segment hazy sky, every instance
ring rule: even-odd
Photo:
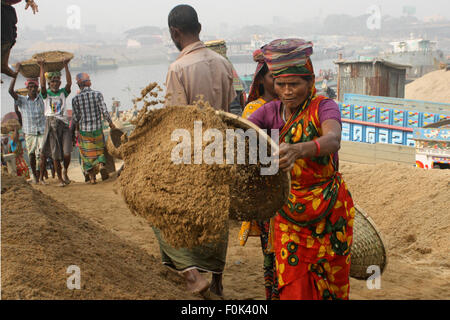
[[[450,19],[450,0],[444,0],[319,0],[227,0],[221,1],[211,0],[178,1],[170,0],[34,0],[39,6],[39,12],[34,16],[30,10],[24,11],[24,2],[16,5],[20,26],[37,27],[42,27],[46,25],[66,26],[71,14],[66,11],[74,4],[80,9],[81,27],[85,24],[96,24],[98,31],[103,32],[111,31],[115,33],[134,27],[149,25],[163,27],[167,26],[167,16],[169,12],[175,5],[184,3],[192,5],[197,11],[205,33],[208,28],[215,29],[223,23],[230,25],[245,25],[271,23],[273,16],[285,16],[288,20],[322,18],[333,13],[356,15],[365,14],[368,8],[374,5],[380,5],[382,15],[402,16],[403,6],[416,6],[416,17],[422,18],[435,15],[440,15]]]

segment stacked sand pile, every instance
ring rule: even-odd
[[[2,299],[191,299],[195,297],[186,292],[183,285],[170,282],[164,278],[168,274],[156,258],[107,231],[80,217],[80,215],[28,185],[23,179],[2,174],[2,217],[2,250],[1,255]],[[67,279],[72,275],[66,273],[70,265],[79,266],[81,274],[81,290],[68,290]]]
[[[450,256],[447,251],[450,246],[450,210],[449,206],[450,192],[450,170],[426,170],[396,163],[385,163],[374,165],[354,164],[344,163],[341,169],[354,199],[373,219],[381,231],[387,246],[388,256],[396,256],[406,261],[415,262],[421,261],[425,265],[450,268]]]
[[[450,103],[450,72],[444,69],[431,72],[412,82],[405,86],[405,99],[421,100],[444,103]]]

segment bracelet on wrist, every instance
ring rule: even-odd
[[[318,139],[312,141],[314,142],[316,146],[316,150],[315,157],[319,157],[321,147],[320,149],[320,145],[318,141],[316,140]]]

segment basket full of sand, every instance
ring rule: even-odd
[[[192,247],[213,242],[219,239],[228,225],[228,218],[241,220],[266,219],[274,216],[277,210],[283,206],[287,199],[290,187],[289,174],[279,171],[276,175],[260,176],[261,163],[253,164],[248,161],[240,165],[217,161],[210,163],[205,155],[210,154],[214,157],[226,154],[229,141],[218,146],[219,140],[205,139],[207,131],[211,128],[225,137],[226,130],[240,127],[243,123],[225,114],[219,114],[209,106],[174,106],[148,111],[146,107],[140,111],[135,129],[128,138],[128,142],[120,146],[119,150],[124,162],[124,169],[119,178],[122,194],[131,212],[143,217],[162,232],[165,240],[174,247]],[[198,127],[201,122],[202,128],[200,132]],[[275,143],[268,143],[267,148]],[[224,117],[231,121],[223,121]],[[200,133],[200,141],[196,139]],[[246,124],[243,129],[251,126]]]
[[[7,134],[15,130],[18,130],[22,127],[17,119],[10,119],[1,123],[1,133],[3,134]]]
[[[34,59],[30,59],[22,62],[21,61],[19,72],[26,78],[38,78],[40,74],[40,68],[36,60]]]
[[[20,63],[20,67],[19,71],[24,77],[29,78],[36,78],[40,76],[40,67],[37,61],[42,58],[45,61],[44,66],[44,72],[50,72],[61,71],[64,67],[64,60],[70,60],[75,56],[71,53],[62,51],[48,51],[42,53],[34,54],[31,59],[26,60]]]

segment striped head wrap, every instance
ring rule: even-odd
[[[302,39],[278,39],[262,47],[262,51],[264,55],[265,62],[267,63],[269,69],[275,78],[283,76],[287,76],[296,75],[300,76],[315,75],[310,57],[313,52],[313,44]]]
[[[251,102],[258,99],[261,95],[259,91],[260,83],[258,76],[265,63],[263,53],[261,49],[258,49],[253,52],[253,60],[258,63],[257,64],[256,70],[253,76],[252,84],[251,85],[248,98],[248,102]]]

